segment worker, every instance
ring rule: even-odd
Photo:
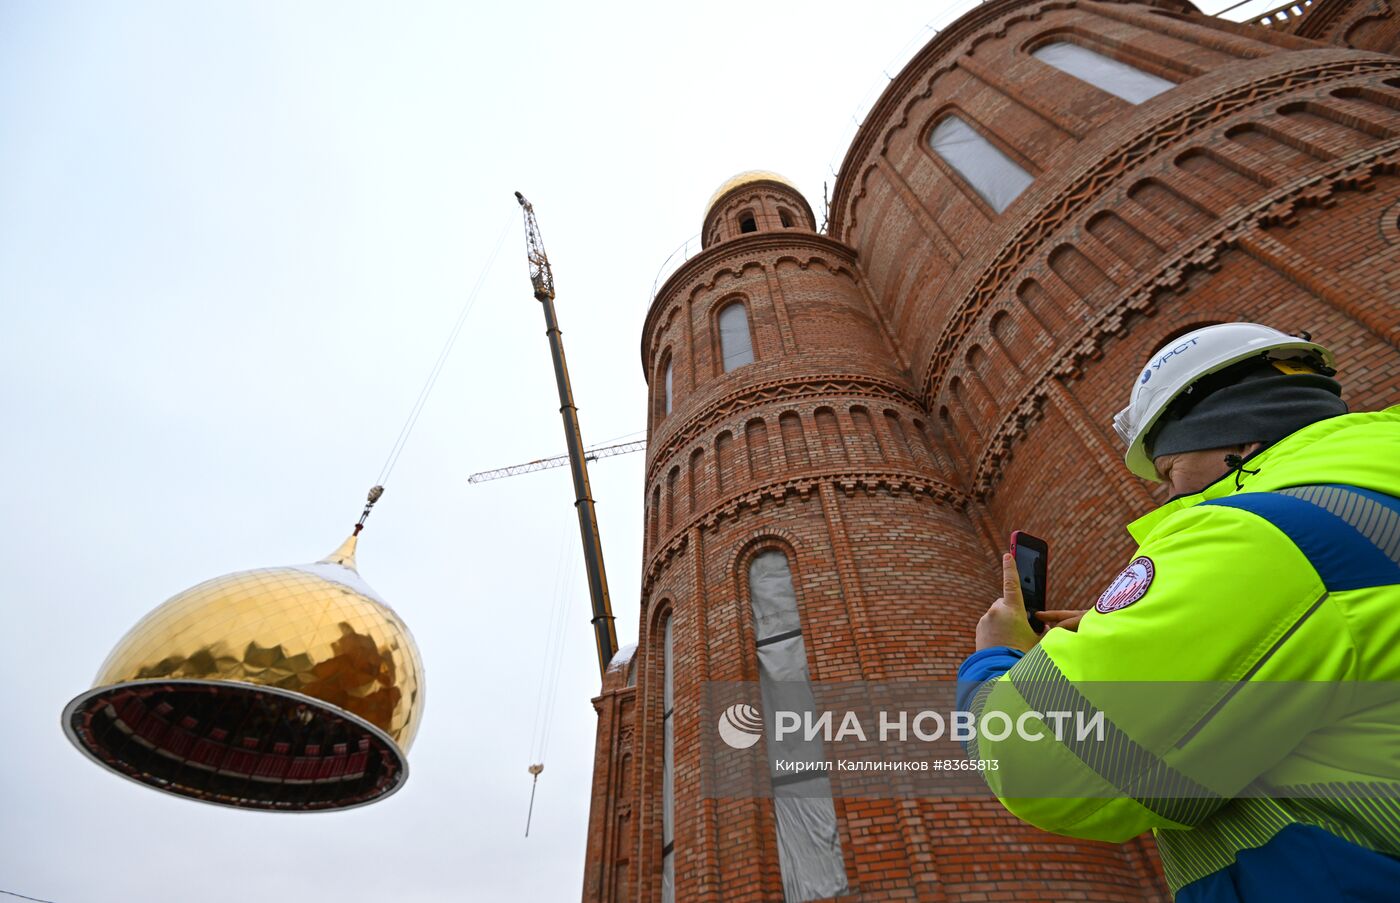
[[[1130,472],[1170,486],[1171,500],[1127,526],[1140,547],[1087,611],[1053,610],[1038,619],[1051,628],[1039,636],[1028,621],[1013,559],[1002,557],[1003,592],[976,625],[976,650],[959,669],[959,703],[977,722],[992,711],[1019,730],[984,730],[968,745],[971,756],[995,764],[984,775],[1003,805],[1022,820],[1053,833],[1119,843],[1153,829],[1168,884],[1177,901],[1400,901],[1400,497],[1400,408],[1347,414],[1330,351],[1317,343],[1250,322],[1203,327],[1166,343],[1136,375],[1130,403],[1115,419]],[[1074,710],[1084,733],[1042,715]]]

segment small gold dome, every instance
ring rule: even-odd
[[[129,778],[176,794],[238,807],[297,811],[344,808],[371,802],[397,790],[408,776],[405,755],[417,731],[424,704],[423,672],[418,650],[405,624],[357,573],[354,556],[357,539],[353,535],[335,552],[317,563],[238,572],[206,581],[171,598],[140,621],[119,642],[98,673],[94,689],[73,700],[64,712],[64,728],[71,740],[95,761]]]
[[[717,202],[727,193],[742,186],[756,182],[765,181],[773,181],[787,186],[800,194],[800,190],[787,178],[775,172],[764,170],[750,170],[736,174],[724,182],[712,195],[705,207],[706,220]]]

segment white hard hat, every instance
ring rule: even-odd
[[[1177,337],[1155,352],[1148,360],[1132,391],[1129,404],[1114,417],[1114,429],[1127,446],[1124,463],[1133,474],[1152,481],[1161,482],[1145,447],[1146,437],[1171,403],[1201,378],[1237,363],[1256,357],[1267,360],[1318,359],[1329,369],[1335,365],[1334,356],[1323,346],[1257,323],[1239,322],[1207,326]]]

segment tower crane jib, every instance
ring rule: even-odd
[[[468,483],[475,484],[567,465],[570,461],[570,457],[566,454],[531,461],[473,474],[468,477]],[[647,440],[637,440],[630,442],[593,447],[585,450],[584,456],[586,462],[645,450]]]

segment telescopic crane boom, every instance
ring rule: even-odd
[[[526,231],[529,272],[535,298],[543,308],[556,378],[570,466],[576,497],[575,502],[583,548],[592,608],[592,618],[599,660],[600,675],[604,673],[618,647],[605,571],[599,531],[588,478],[584,449],[554,306],[555,289],[552,271],[546,255],[533,207],[519,191],[514,194],[523,211]]]

